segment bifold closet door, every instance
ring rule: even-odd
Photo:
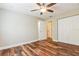
[[[79,16],[72,16],[74,17],[70,17],[62,19],[58,21],[58,39],[60,42],[64,42],[67,43],[79,45]]]

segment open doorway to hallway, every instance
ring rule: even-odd
[[[52,21],[48,21],[40,20],[38,22],[38,28],[39,36],[39,40],[47,39],[48,41],[52,41]]]
[[[47,39],[48,41],[52,41],[52,21],[46,21],[46,28],[47,32],[46,30],[47,34]]]

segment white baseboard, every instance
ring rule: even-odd
[[[72,43],[60,41],[57,42],[62,42],[68,44],[75,45],[79,46],[79,44]]]
[[[38,38],[37,40],[33,40],[33,41],[20,43],[8,46],[2,47],[0,47],[0,50],[11,48],[15,47],[26,44],[34,42],[39,41]]]

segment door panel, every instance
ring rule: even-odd
[[[41,20],[38,22],[38,26],[39,38],[41,40],[46,39],[46,22]]]

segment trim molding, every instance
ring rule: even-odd
[[[68,44],[75,45],[79,46],[79,44],[75,44],[67,42],[62,41],[58,41],[58,42],[62,42]]]

